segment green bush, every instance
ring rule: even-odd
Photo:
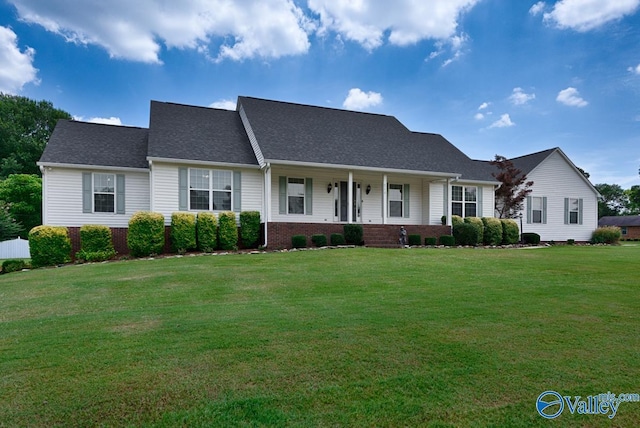
[[[534,245],[538,245],[540,242],[540,235],[536,233],[523,233],[522,235],[522,239],[524,244]]]
[[[103,225],[83,225],[80,229],[81,250],[76,253],[76,260],[82,261],[97,262],[108,260],[114,257],[116,253],[113,246],[111,229]]]
[[[226,211],[219,214],[219,225],[218,229],[219,235],[219,245],[221,249],[226,251],[237,250],[238,238],[238,230],[236,220],[236,214],[231,211]]]
[[[455,242],[455,237],[450,235],[441,235],[439,239],[440,244],[444,246],[449,246],[447,247],[455,246],[456,240]]]
[[[165,242],[165,233],[164,216],[158,212],[140,211],[133,214],[129,221],[129,227],[127,237],[127,244],[132,256],[137,257],[144,257],[163,253]]]
[[[244,211],[240,213],[240,225],[241,241],[244,248],[252,248],[256,246],[260,237],[260,212],[256,211]]]
[[[451,216],[452,226],[454,227],[458,224],[464,223],[464,219],[460,216],[454,215]]]
[[[172,251],[182,254],[188,251],[196,249],[196,218],[195,214],[186,212],[174,212],[171,216],[171,222],[170,239]]]
[[[330,235],[330,241],[332,246],[334,246],[345,245],[346,241],[343,235],[338,233],[335,233]]]
[[[218,227],[216,215],[210,212],[203,211],[198,213],[196,222],[197,242],[197,247],[200,251],[207,252],[211,252],[218,248]]]
[[[296,235],[292,236],[292,247],[295,248],[305,248],[307,245],[307,239],[305,235]]]
[[[426,237],[425,240],[425,245],[428,246],[436,246],[437,244],[437,238],[435,237]]]
[[[363,226],[359,224],[344,224],[344,238],[347,244],[354,245],[361,245],[363,242]]]
[[[475,223],[461,223],[454,226],[453,230],[453,234],[457,245],[472,246],[476,246],[480,241],[480,230],[479,226]]]
[[[442,216],[441,217],[441,225],[446,226],[447,224],[447,217],[448,216],[444,215]]]
[[[621,237],[621,228],[614,226],[604,226],[596,229],[592,234],[591,243],[597,244],[601,243],[606,244],[618,244]]]
[[[25,260],[19,259],[8,259],[3,261],[2,266],[2,273],[9,273],[19,271],[29,267],[29,264]]]
[[[566,243],[568,244],[566,245],[575,245],[575,239],[568,239]]]
[[[71,261],[71,242],[68,233],[67,227],[41,226],[35,226],[29,233],[29,245],[32,263],[33,267],[50,266],[67,263]]]
[[[327,246],[327,239],[326,235],[322,234],[316,234],[312,235],[311,240],[314,245],[318,247],[322,247]]]
[[[482,244],[484,241],[484,223],[482,219],[477,217],[465,217],[464,222],[473,224],[477,226],[479,234],[477,244]]]
[[[517,222],[512,219],[501,219],[502,229],[502,244],[506,245],[510,245],[518,243],[520,239],[520,233]]]
[[[493,246],[501,244],[503,239],[503,227],[501,222],[499,219],[491,217],[483,217],[482,221],[484,225],[483,242],[486,245],[491,245]]]
[[[422,242],[422,240],[421,235],[417,234],[411,234],[409,235],[408,236],[408,244],[411,246],[420,246]]]

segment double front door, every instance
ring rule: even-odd
[[[348,222],[348,213],[350,208],[352,211],[352,221],[356,223],[361,221],[362,201],[361,184],[357,182],[352,182],[352,196],[350,201],[348,189],[349,183],[346,181],[340,181],[339,184],[334,191],[334,220],[341,222]]]

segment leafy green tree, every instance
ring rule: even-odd
[[[34,227],[42,224],[42,179],[36,175],[14,174],[0,182],[0,201],[5,202],[8,206],[8,212],[24,229],[25,235]]]
[[[503,156],[496,155],[494,160],[489,163],[499,169],[491,175],[503,184],[495,192],[495,206],[499,214],[499,218],[515,218],[522,209],[526,198],[532,191],[533,181],[527,181],[527,176],[520,169],[516,168],[512,162]]]
[[[48,101],[35,101],[21,96],[17,96],[0,93],[0,179],[5,178],[12,174],[41,174],[36,164],[39,159],[56,124],[59,119],[71,119],[71,115],[65,111],[57,109]]]
[[[5,203],[0,203],[0,242],[13,239],[19,236],[23,229],[15,220],[9,213],[9,208]]]
[[[598,218],[605,216],[616,216],[624,214],[627,208],[629,200],[624,190],[620,185],[601,183],[594,186],[601,195],[601,199],[598,202]]]
[[[628,199],[628,210],[630,215],[636,215],[640,214],[640,185],[634,185],[629,189],[625,190],[626,195]]]

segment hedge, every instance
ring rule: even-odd
[[[67,263],[71,261],[71,243],[67,228],[63,227],[47,226],[43,225],[34,227],[29,233],[29,245],[32,264],[34,267],[49,266],[57,265]]]
[[[409,235],[408,236],[408,244],[411,246],[420,246],[422,242],[422,240],[421,235],[417,234],[411,234]]]
[[[455,245],[456,241],[455,242],[455,237],[450,235],[441,235],[439,239],[440,244],[444,246],[448,246],[450,247]]]
[[[318,247],[322,247],[327,246],[327,239],[326,235],[322,234],[316,234],[312,235],[311,240],[314,245]]]
[[[478,245],[480,241],[480,230],[479,226],[475,223],[461,223],[454,226],[453,230],[453,234],[455,238],[455,242],[457,245],[474,246]]]
[[[296,235],[292,236],[292,247],[295,248],[305,248],[307,245],[307,239],[305,235]]]
[[[347,244],[356,245],[361,245],[363,242],[363,226],[360,224],[344,224],[344,238]]]
[[[436,246],[438,241],[436,237],[426,237],[425,240],[425,245],[428,246]]]
[[[226,211],[219,214],[219,223],[218,227],[219,237],[219,245],[221,249],[226,251],[237,250],[238,238],[238,230],[236,220],[236,214],[231,211]]]
[[[129,227],[127,237],[127,244],[132,256],[137,257],[144,257],[152,255],[161,254],[163,251],[165,243],[165,235],[164,216],[158,212],[140,211],[133,214],[129,222]]]
[[[260,211],[244,211],[240,213],[240,225],[241,241],[244,248],[251,248],[256,246],[260,237]]]
[[[466,223],[470,223],[476,225],[478,228],[478,240],[476,244],[482,244],[484,241],[484,223],[482,219],[477,217],[465,217],[464,222]]]
[[[499,219],[491,217],[483,217],[482,220],[484,226],[483,243],[486,245],[490,245],[495,246],[501,244],[503,239],[503,227],[501,222]]]
[[[345,245],[346,241],[343,235],[338,233],[335,233],[330,235],[330,242],[332,246],[334,246]]]
[[[452,226],[454,226],[457,224],[459,224],[464,223],[464,219],[460,216],[456,215],[452,215],[451,218]]]
[[[2,266],[2,274],[10,273],[22,270],[31,267],[25,260],[19,259],[8,259],[3,261]]]
[[[520,231],[518,225],[515,220],[511,219],[501,219],[502,229],[502,244],[506,245],[510,245],[518,243],[520,239]]]
[[[113,246],[111,229],[104,225],[83,225],[80,229],[81,250],[76,253],[76,260],[94,262],[98,262],[108,260],[114,257],[116,253]]]
[[[592,235],[591,242],[595,244],[601,243],[608,244],[615,244],[619,243],[621,236],[621,228],[614,226],[603,226],[605,227],[600,227],[595,230]]]
[[[208,212],[199,212],[197,216],[196,225],[197,247],[200,251],[207,252],[211,252],[218,248],[218,226],[215,214]]]
[[[522,240],[524,244],[537,245],[540,243],[540,235],[536,233],[523,233],[522,236]]]
[[[188,251],[196,249],[196,218],[195,214],[186,212],[174,212],[171,216],[171,225],[170,238],[172,251],[182,254]]]

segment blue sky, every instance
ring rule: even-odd
[[[147,127],[150,100],[227,108],[234,108],[236,97],[241,95],[393,115],[413,131],[440,133],[472,158],[489,160],[496,154],[513,157],[558,146],[580,167],[589,172],[593,183],[615,183],[627,188],[640,182],[640,0],[566,0],[541,2],[520,0],[394,0],[189,0],[179,1],[147,0],[0,0],[0,91],[49,101],[81,120]]]

